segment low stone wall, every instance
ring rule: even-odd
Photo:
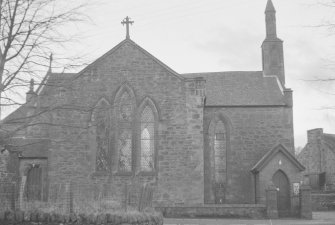
[[[163,225],[163,216],[159,213],[139,213],[135,212],[127,213],[107,213],[95,215],[93,214],[87,215],[83,214],[75,215],[77,214],[62,215],[54,213],[32,212],[14,211],[16,212],[8,211],[2,211],[0,214],[0,225],[13,225],[11,224],[19,225],[32,225],[38,223],[42,225],[57,225],[61,224],[66,225],[76,224],[85,225],[117,225],[121,224],[126,225],[126,224],[147,225]]]
[[[165,218],[199,218],[201,217],[204,218],[244,218],[259,219],[266,218],[266,206],[259,204],[228,204],[216,205],[212,205],[192,206],[165,206],[155,207],[156,210],[161,212]]]
[[[312,200],[312,210],[315,211],[323,211],[334,210],[335,212],[335,193],[313,193],[311,194]]]

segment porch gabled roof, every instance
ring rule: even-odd
[[[254,166],[251,170],[251,172],[256,173],[261,171],[274,157],[277,153],[281,152],[292,164],[298,168],[298,170],[303,171],[305,170],[305,167],[296,159],[294,155],[293,155],[281,144],[279,144],[270,151],[265,154]]]

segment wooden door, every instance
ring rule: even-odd
[[[41,200],[42,188],[42,169],[39,167],[33,167],[28,171],[26,183],[26,196],[28,201]]]
[[[277,194],[277,204],[279,217],[286,217],[290,215],[291,204],[290,203],[290,188],[289,181],[286,175],[283,171],[279,170],[274,174],[272,180],[278,191]]]

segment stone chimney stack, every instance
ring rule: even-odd
[[[323,133],[323,129],[321,128],[315,128],[317,129],[308,130],[307,133],[307,140],[308,144],[315,144],[320,143],[320,142],[322,138]]]

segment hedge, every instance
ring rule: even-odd
[[[48,213],[36,211],[34,212],[12,211],[2,211],[0,214],[0,225],[9,225],[13,224],[18,225],[30,225],[38,223],[42,225],[57,225],[61,224],[66,225],[70,225],[74,224],[81,225],[117,225],[121,224],[140,225],[163,225],[163,217],[161,213],[153,212],[127,212],[129,213],[121,212],[110,213],[96,214],[76,214],[72,213],[67,215],[62,215],[55,213]]]

